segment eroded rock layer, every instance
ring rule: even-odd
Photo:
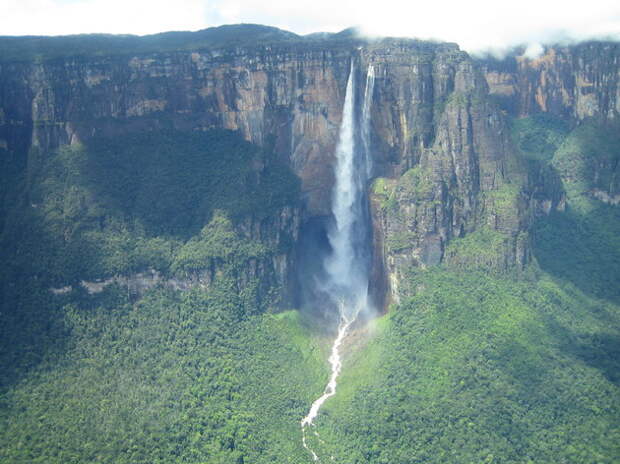
[[[617,44],[594,43],[571,47],[548,48],[539,59],[515,58],[475,61],[455,45],[392,39],[369,42],[347,34],[316,38],[289,38],[238,46],[225,46],[151,53],[101,54],[50,59],[3,60],[0,64],[0,149],[18,164],[27,166],[33,152],[48,154],[63,146],[84,143],[94,137],[112,137],[134,131],[167,129],[202,130],[221,128],[239,131],[246,140],[270,150],[301,178],[303,205],[287,206],[266,229],[250,217],[237,223],[238,231],[277,249],[281,234],[296,241],[298,230],[308,218],[328,215],[333,181],[332,166],[351,59],[357,61],[358,93],[362,95],[365,69],[372,63],[376,78],[372,103],[370,138],[374,169],[371,202],[375,248],[373,284],[398,300],[398,282],[411,267],[444,264],[466,267],[477,266],[499,270],[522,268],[530,259],[528,231],[532,216],[563,207],[563,194],[555,176],[541,167],[528,165],[515,153],[507,115],[520,116],[546,111],[574,122],[595,117],[614,120],[620,111],[619,63],[620,53]],[[278,283],[288,288],[294,251],[285,251],[272,263]],[[461,240],[480,242],[480,253],[471,254],[472,246],[460,247]],[[616,190],[597,194],[611,202],[616,201]],[[279,224],[286,228],[286,235],[277,230]]]

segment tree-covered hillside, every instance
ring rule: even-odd
[[[405,290],[412,295],[396,306],[372,328],[369,342],[351,355],[343,370],[339,395],[329,404],[318,425],[323,430],[321,450],[334,455],[337,462],[358,463],[616,463],[620,458],[620,257],[620,210],[598,199],[596,191],[617,192],[616,168],[620,155],[617,127],[588,122],[571,131],[553,118],[538,116],[514,121],[515,142],[534,170],[549,168],[557,174],[566,197],[566,209],[534,218],[533,239],[535,261],[522,274],[470,271],[444,265],[426,270],[411,269]],[[490,245],[483,233],[458,240],[458,246],[482,251]]]
[[[259,225],[286,207],[295,207],[299,188],[297,178],[266,150],[260,150],[227,131],[193,133],[166,131],[112,139],[96,139],[86,146],[64,147],[52,154],[31,153],[28,168],[6,177],[3,191],[2,286],[0,341],[0,423],[0,459],[4,462],[116,462],[281,462],[301,451],[297,421],[325,379],[322,333],[312,334],[300,313],[290,311],[272,314],[278,304],[269,263],[272,257],[291,248],[291,238],[282,237],[276,245],[242,234],[239,227],[249,218]],[[140,273],[151,268],[164,278],[153,290],[135,292],[118,280],[93,293],[82,281]],[[194,280],[207,268],[213,272],[208,280]],[[263,262],[259,275],[248,272],[255,262]],[[188,282],[192,290],[174,290],[177,283]]]

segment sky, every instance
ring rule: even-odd
[[[383,35],[411,37],[456,42],[468,52],[499,51],[516,44],[528,44],[531,55],[540,50],[540,43],[598,38],[620,40],[620,0],[594,0],[575,2],[568,0],[464,0],[458,1],[440,0],[197,0],[0,0],[0,35],[62,35],[82,33],[119,33],[143,35],[173,30],[197,30],[224,24],[253,23],[275,26],[300,34],[323,31],[336,32],[355,25],[368,35]]]

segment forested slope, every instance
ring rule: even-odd
[[[513,121],[513,138],[530,170],[550,169],[558,175],[560,190],[566,193],[564,210],[536,217],[533,227],[533,261],[523,273],[473,270],[447,264],[425,270],[411,268],[403,291],[410,295],[378,322],[367,346],[352,354],[344,368],[340,393],[330,404],[319,425],[330,432],[325,446],[339,462],[380,463],[406,462],[615,463],[620,459],[620,304],[620,210],[598,191],[617,192],[617,169],[620,151],[617,126],[590,121],[572,130],[550,116],[540,115]],[[452,243],[472,258],[492,251],[486,234],[471,234]]]

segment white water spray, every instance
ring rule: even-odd
[[[374,69],[373,65],[369,65],[367,75],[365,91],[362,112],[362,126],[361,128],[362,140],[364,151],[364,156],[366,168],[366,179],[370,179],[372,174],[372,158],[370,155],[370,132],[371,110],[373,97],[375,77]]]
[[[319,455],[307,444],[306,428],[314,425],[314,421],[325,401],[336,393],[337,380],[342,368],[340,348],[350,329],[360,313],[368,309],[368,268],[367,257],[360,242],[364,242],[367,217],[364,210],[364,189],[370,174],[369,137],[370,108],[374,83],[374,69],[369,65],[363,104],[361,125],[362,131],[361,137],[363,148],[362,154],[358,155],[356,148],[355,81],[354,67],[352,62],[347,84],[338,144],[336,150],[335,183],[332,205],[332,211],[335,223],[328,236],[333,251],[326,259],[324,264],[328,279],[325,288],[331,300],[337,304],[339,321],[337,335],[333,343],[329,360],[331,374],[324,392],[312,405],[308,413],[301,421],[303,446],[309,451],[315,461],[319,461]],[[318,433],[315,429],[313,434],[320,440]]]

